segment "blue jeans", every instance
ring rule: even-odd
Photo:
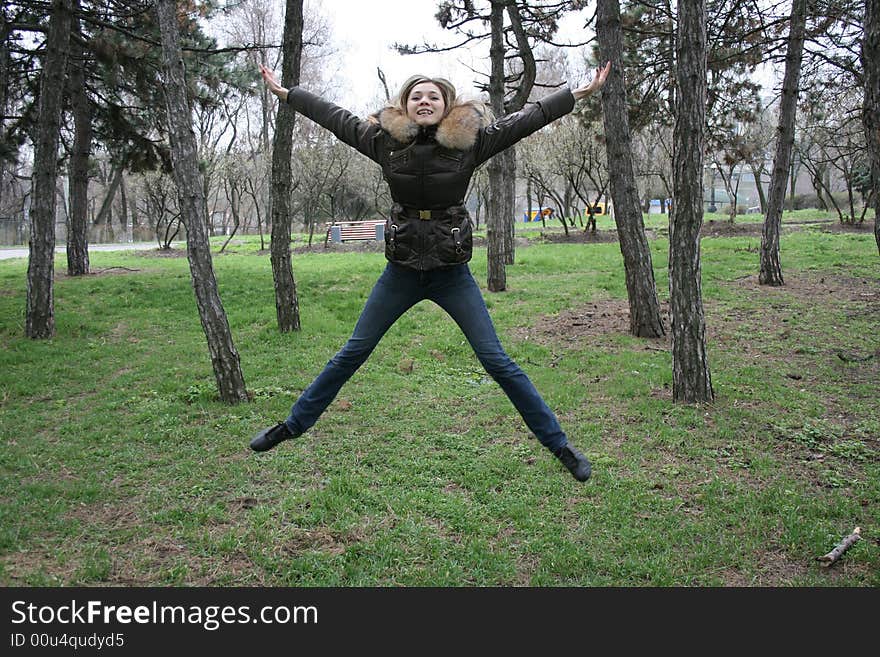
[[[505,352],[499,340],[479,288],[467,264],[421,272],[389,262],[373,289],[357,322],[351,337],[297,400],[285,422],[290,430],[297,435],[309,429],[334,399],[342,387],[365,361],[387,331],[403,313],[420,301],[427,299],[436,303],[454,319],[465,335],[481,364],[507,395],[529,428],[543,445],[553,452],[567,444],[567,438],[555,416],[524,372]]]

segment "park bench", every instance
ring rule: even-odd
[[[331,222],[325,224],[326,228],[325,247],[332,241],[344,242],[348,241],[365,240],[381,241],[384,240],[384,231],[377,231],[377,226],[384,226],[386,220],[382,219],[376,220]],[[338,238],[334,236],[334,228],[338,228]]]

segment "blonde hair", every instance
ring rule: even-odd
[[[396,98],[394,99],[393,104],[406,112],[408,99],[414,87],[419,84],[428,83],[435,85],[440,91],[444,101],[444,117],[450,111],[455,104],[456,98],[456,90],[453,84],[444,78],[430,78],[426,76],[417,74],[410,77],[403,84]]]
[[[387,101],[383,109],[393,109],[402,111],[406,116],[408,97],[416,85],[423,83],[431,83],[438,87],[444,100],[444,119],[455,107],[471,106],[483,117],[487,123],[492,121],[492,112],[486,104],[479,101],[459,99],[454,85],[447,79],[438,77],[434,78],[419,74],[409,77],[403,84],[396,95]],[[368,117],[369,122],[378,123],[378,117],[379,111]]]

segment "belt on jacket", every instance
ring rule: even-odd
[[[422,210],[413,208],[409,208],[401,206],[402,210],[401,214],[410,218],[416,218],[422,220],[439,219],[449,217],[450,213],[449,209],[437,210]]]

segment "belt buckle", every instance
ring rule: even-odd
[[[420,210],[418,211],[419,219],[422,220],[427,220],[431,219],[431,210]]]

